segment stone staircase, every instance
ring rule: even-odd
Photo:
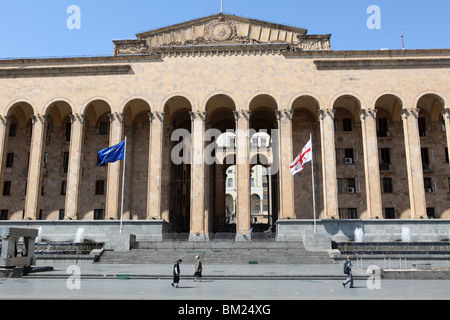
[[[136,243],[133,249],[127,252],[105,251],[100,258],[98,263],[118,264],[165,264],[172,263],[180,258],[186,261],[194,261],[195,256],[199,255],[204,263],[209,264],[328,264],[333,263],[333,260],[327,252],[308,252],[305,248],[302,242],[257,241],[247,242],[221,241],[191,242],[193,241],[174,241],[152,242],[141,241]]]

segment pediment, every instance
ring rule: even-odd
[[[307,35],[307,29],[294,27],[224,14],[219,14],[186,22],[137,34],[137,40],[128,40],[114,41],[115,45],[115,55],[139,54],[157,52],[158,48],[202,46],[209,45],[234,45],[277,44],[288,44],[293,46],[294,50],[304,50],[306,45],[306,49],[325,50],[329,50],[329,43],[330,35]]]

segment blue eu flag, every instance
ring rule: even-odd
[[[99,159],[100,157],[101,162],[99,166],[103,164],[104,163],[111,163],[115,162],[119,160],[123,160],[125,155],[125,144],[126,140],[125,140],[120,143],[114,146],[98,151]]]

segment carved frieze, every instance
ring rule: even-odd
[[[151,54],[160,52],[162,47],[166,52],[168,47],[190,47],[210,45],[218,46],[231,44],[240,45],[245,45],[284,44],[288,45],[287,50],[295,52],[305,50],[330,50],[330,35],[307,35],[307,30],[305,29],[287,26],[234,16],[223,14],[219,14],[208,17],[187,22],[143,33],[137,35],[137,40],[114,41],[115,45],[115,55]]]

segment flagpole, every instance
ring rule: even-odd
[[[123,210],[124,194],[125,176],[126,158],[127,141],[127,137],[125,136],[124,156],[123,163],[122,183],[122,187],[121,204],[121,211],[120,230],[120,234],[122,234],[123,220]]]
[[[316,210],[315,197],[315,193],[314,174],[314,159],[312,147],[312,133],[310,133],[311,149],[311,160],[312,174],[312,178],[313,204],[314,222],[314,234],[318,233],[317,232],[316,221]]]

